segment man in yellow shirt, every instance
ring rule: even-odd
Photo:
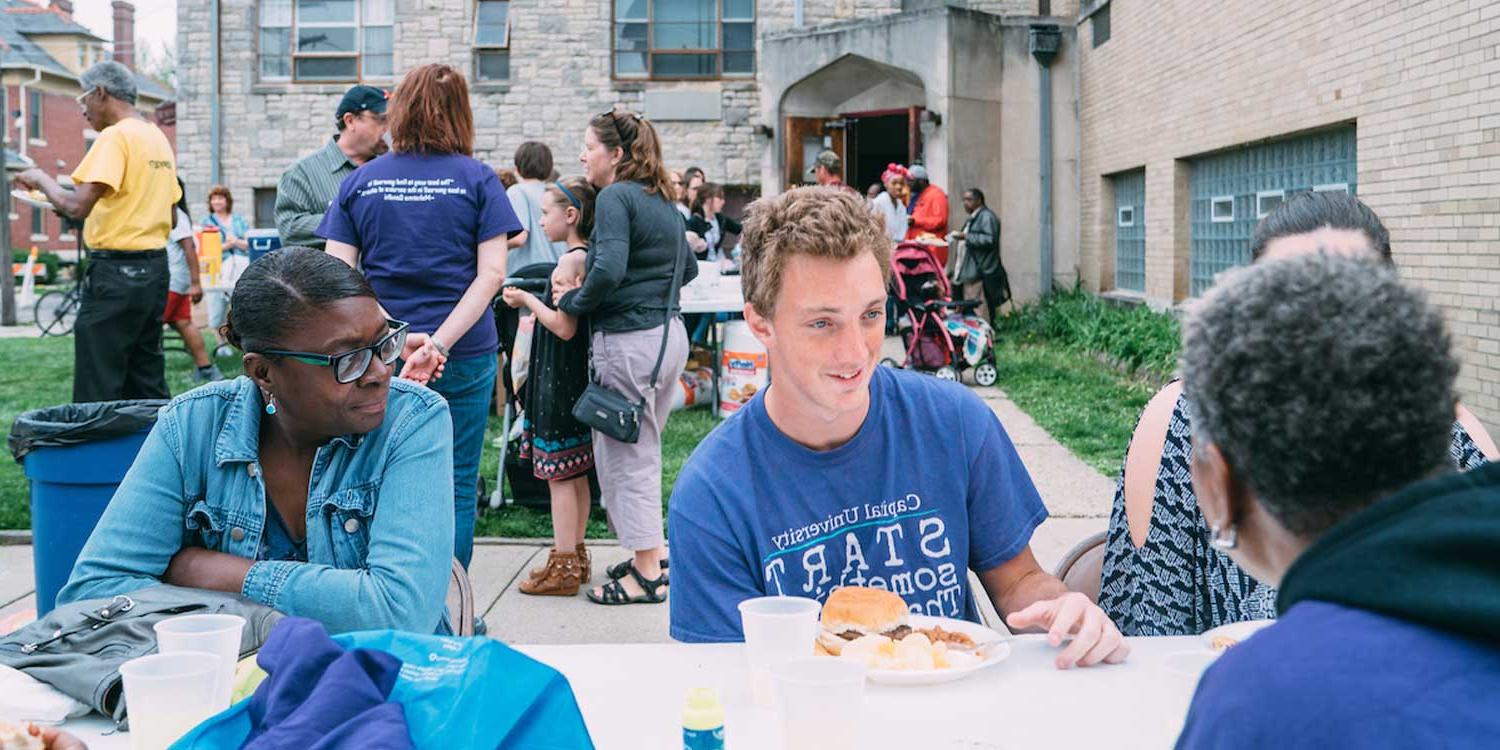
[[[75,326],[75,370],[73,396],[75,402],[168,397],[161,340],[169,277],[165,246],[174,222],[173,206],[182,194],[176,179],[175,158],[170,142],[157,127],[141,118],[134,108],[137,92],[133,72],[115,61],[104,61],[93,66],[79,78],[84,93],[77,98],[89,123],[100,135],[72,174],[73,190],[65,189],[41,169],[30,169],[17,176],[16,181],[44,192],[58,212],[76,221],[85,221],[83,236],[89,254],[80,312]]]

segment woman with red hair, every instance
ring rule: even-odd
[[[316,234],[327,238],[327,252],[364,271],[389,316],[409,323],[411,332],[428,335],[428,345],[408,360],[402,375],[425,383],[447,399],[452,417],[454,454],[453,493],[455,520],[455,555],[466,568],[472,555],[479,463],[497,370],[498,337],[491,304],[506,274],[508,238],[524,230],[494,170],[472,157],[474,138],[473,118],[465,77],[451,66],[430,63],[410,71],[396,88],[388,108],[391,152],[368,162],[346,177]]]

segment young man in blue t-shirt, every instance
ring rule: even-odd
[[[880,587],[900,594],[915,613],[974,620],[978,613],[965,575],[971,568],[1012,629],[1046,629],[1054,646],[1073,638],[1057,657],[1058,667],[1122,661],[1129,650],[1118,630],[1098,606],[1041,569],[1029,549],[1030,537],[1047,513],[1006,432],[984,402],[961,385],[876,365],[883,341],[890,244],[857,195],[837,188],[813,187],[760,200],[752,207],[743,238],[742,277],[747,322],[768,350],[773,384],[707,437],[680,473],[670,505],[669,531],[672,556],[671,635],[680,641],[709,642],[742,640],[737,604],[751,597],[780,594],[822,599],[839,586]]]

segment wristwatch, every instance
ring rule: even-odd
[[[446,346],[434,336],[429,336],[429,341],[433,346],[445,359],[450,357],[450,349]]]

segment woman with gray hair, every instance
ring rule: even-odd
[[[1231,649],[1202,677],[1177,747],[1493,747],[1500,725],[1493,700],[1500,683],[1500,465],[1458,474],[1449,455],[1457,371],[1440,311],[1419,292],[1403,285],[1389,267],[1319,252],[1268,262],[1234,272],[1206,296],[1185,327],[1182,361],[1184,389],[1193,406],[1191,479],[1214,546],[1266,585],[1277,586],[1278,622]]]
[[[1153,397],[1139,419],[1116,485],[1107,537],[1099,603],[1126,635],[1194,635],[1228,623],[1274,617],[1275,590],[1251,578],[1210,543],[1209,528],[1199,511],[1188,475],[1192,455],[1190,405],[1179,382],[1172,382]],[[1387,267],[1391,265],[1389,234],[1377,216],[1359,200],[1345,193],[1300,193],[1277,208],[1261,222],[1252,240],[1251,253],[1256,261],[1327,251]],[[1493,441],[1470,412],[1458,404],[1451,425],[1450,458],[1459,469],[1471,469],[1498,455]]]

